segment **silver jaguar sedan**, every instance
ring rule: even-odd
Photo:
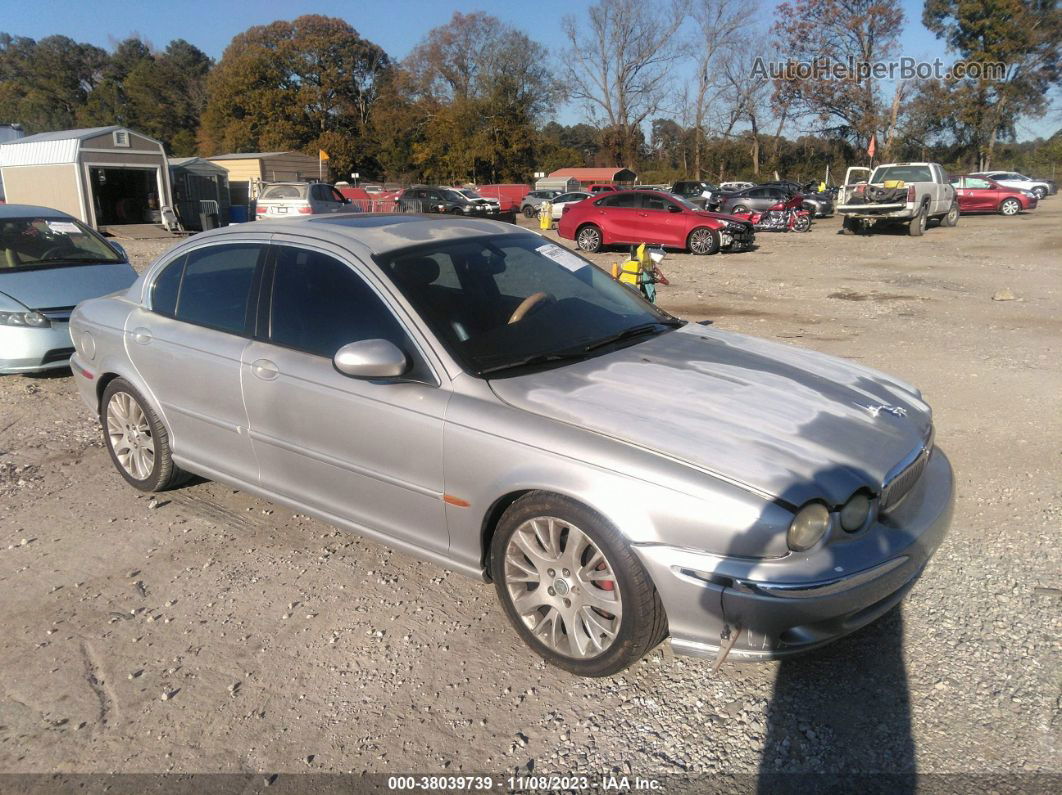
[[[72,317],[75,380],[83,397],[102,422],[104,439],[117,470],[136,489],[155,491],[175,487],[190,473],[217,479],[473,577],[493,581],[503,609],[526,644],[550,662],[577,675],[606,676],[629,666],[669,636],[675,651],[716,658],[767,659],[814,648],[871,623],[909,592],[947,531],[953,501],[952,468],[934,443],[930,410],[916,388],[872,369],[813,352],[681,321],[655,307],[587,261],[535,233],[494,221],[399,215],[361,215],[232,226],[195,236],[161,256],[125,294],[82,302]]]

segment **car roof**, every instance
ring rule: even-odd
[[[312,217],[302,219],[262,220],[215,229],[194,236],[195,242],[222,241],[227,237],[245,236],[248,230],[256,233],[302,235],[342,244],[353,242],[367,248],[372,254],[382,254],[430,242],[445,242],[473,237],[505,235],[528,235],[537,233],[512,224],[491,220],[449,216],[435,217],[413,214],[391,213],[347,213]]]
[[[72,216],[64,212],[55,209],[40,206],[20,204],[4,204],[0,206],[0,219],[5,218],[18,218],[30,216],[68,219],[73,220],[77,220]]]

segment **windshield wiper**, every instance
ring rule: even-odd
[[[512,362],[479,369],[478,372],[479,376],[517,368],[560,361],[584,359],[588,353],[584,348],[576,351],[562,351],[532,355]]]
[[[585,353],[626,339],[653,333],[657,333],[661,331],[660,327],[671,328],[677,328],[685,325],[685,321],[674,319],[665,319],[633,326],[588,344],[582,348]]]

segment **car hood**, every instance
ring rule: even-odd
[[[750,222],[745,218],[722,212],[708,211],[697,211],[696,214],[705,217],[709,217],[728,222],[747,224]]]
[[[30,309],[66,307],[74,306],[81,301],[128,288],[136,280],[136,273],[128,263],[112,263],[53,267],[15,271],[0,270],[0,292]]]
[[[914,387],[869,368],[812,351],[694,325],[597,357],[543,372],[490,381],[494,392],[506,403],[664,455],[796,506],[816,497],[840,505],[860,486],[877,490],[891,470],[924,443],[931,430],[931,410]]]

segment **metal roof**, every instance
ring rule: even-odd
[[[21,138],[11,143],[22,144],[49,141],[74,140],[83,140],[111,132],[124,129],[120,126],[113,125],[105,127],[86,128],[39,133]]]
[[[618,174],[625,172],[634,177],[634,172],[629,169],[618,167],[606,167],[602,168],[562,168],[550,173],[548,177],[559,178],[574,178],[584,181],[593,181],[609,182],[614,180]]]
[[[304,154],[299,152],[256,152],[252,153],[234,153],[217,155],[206,158],[208,160],[226,160],[249,159],[259,159],[285,155],[290,154]]]

